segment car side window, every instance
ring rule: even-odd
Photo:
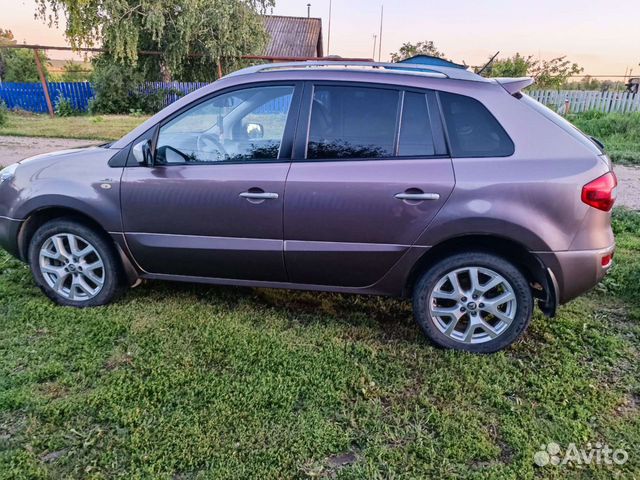
[[[208,164],[228,161],[271,160],[278,158],[294,89],[294,86],[267,86],[250,88],[220,95],[196,105],[171,120],[160,128],[156,150],[156,163],[161,165],[182,164]]]
[[[482,103],[470,97],[444,92],[438,92],[448,133],[451,152],[452,157],[503,157],[512,155],[514,151],[514,144],[501,125]]]
[[[398,152],[398,156],[433,156],[435,153],[434,141],[429,116],[429,112],[426,95],[412,92],[406,92],[404,96],[402,115],[401,120]]]
[[[399,103],[399,91],[393,90],[354,86],[316,86],[314,90],[307,147],[307,159],[348,159],[394,157],[396,123]]]

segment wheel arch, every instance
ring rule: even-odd
[[[529,283],[533,296],[539,300],[538,305],[546,316],[554,317],[557,304],[557,288],[553,273],[549,271],[540,258],[518,242],[505,237],[489,234],[472,234],[458,236],[447,239],[433,246],[418,259],[410,271],[405,285],[404,296],[410,296],[416,283],[424,272],[440,260],[454,254],[471,251],[483,252],[499,256],[514,264],[523,274]]]
[[[28,247],[34,234],[41,226],[50,221],[59,218],[65,218],[77,221],[93,229],[106,239],[109,244],[113,246],[115,252],[120,259],[123,270],[130,285],[135,284],[138,280],[139,276],[133,264],[120,246],[114,240],[105,228],[95,219],[86,213],[67,206],[49,206],[40,208],[31,212],[23,223],[18,233],[18,250],[20,259],[27,262],[29,257]]]

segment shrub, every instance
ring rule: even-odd
[[[8,115],[8,110],[5,103],[1,100],[0,101],[0,126],[4,125],[6,123]]]
[[[592,111],[571,115],[567,118],[584,132],[598,139],[604,143],[608,154],[614,162],[624,164],[640,164],[640,112],[622,114],[618,113],[605,113]]]
[[[176,95],[181,96],[183,92],[173,89],[161,89],[157,91],[146,91],[140,88],[143,84],[145,75],[141,70],[128,66],[104,61],[96,64],[92,79],[95,96],[90,103],[89,109],[92,114],[127,114],[134,112],[141,114],[149,114],[156,113],[164,107],[164,101],[168,95]]]
[[[73,107],[72,102],[61,94],[60,93],[56,100],[54,109],[57,116],[62,117],[67,117],[77,115],[79,112]]]
[[[116,114],[127,113],[132,109],[138,108],[135,99],[131,98],[130,92],[140,85],[143,80],[142,74],[129,67],[106,62],[97,64],[94,71],[92,80],[95,96],[90,105],[90,112],[93,114]]]

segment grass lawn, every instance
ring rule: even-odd
[[[65,138],[95,140],[117,140],[148,118],[142,116],[120,115],[107,115],[93,116],[85,115],[79,116],[50,118],[50,116],[25,113],[12,113],[7,114],[7,122],[0,126],[0,135],[29,136],[38,137]]]
[[[381,298],[161,283],[149,283],[131,291],[115,305],[85,311],[56,307],[36,290],[27,267],[0,252],[0,479],[67,478],[339,478],[343,479],[398,478],[601,478],[636,478],[640,477],[640,214],[617,210],[615,224],[619,248],[613,273],[596,291],[561,308],[558,317],[550,320],[537,313],[524,339],[508,351],[485,357],[434,349],[422,337],[412,319],[409,303]],[[629,459],[625,465],[536,466],[532,458],[541,445],[554,441],[564,449],[574,442],[578,449],[597,442],[628,451]]]
[[[615,163],[640,165],[640,112],[624,114],[615,113],[607,114],[593,111],[571,115],[567,118],[586,133],[595,137],[603,142],[610,157]]]

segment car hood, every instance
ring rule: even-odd
[[[75,156],[86,158],[87,154],[91,156],[93,152],[106,150],[100,146],[88,146],[86,147],[82,147],[74,148],[39,154],[23,159],[18,162],[19,165],[30,164],[56,162],[59,160]]]

